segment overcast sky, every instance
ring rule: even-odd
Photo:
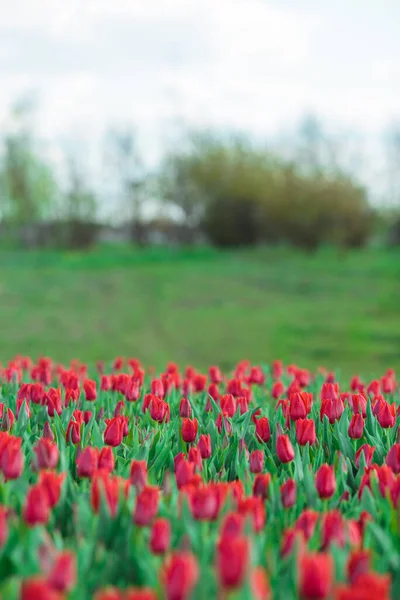
[[[267,136],[292,127],[303,113],[313,111],[331,127],[358,131],[370,144],[391,121],[400,118],[400,0],[29,0],[2,0],[0,13],[0,123],[5,118],[12,102],[26,91],[35,92],[39,106],[37,129],[41,136],[51,140],[67,139],[74,136],[94,141],[110,123],[131,122],[137,127],[149,155],[157,154],[172,123],[178,119],[195,126],[210,125],[239,129]]]

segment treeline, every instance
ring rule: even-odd
[[[2,239],[27,246],[86,247],[97,241],[107,222],[111,222],[115,231],[123,232],[124,239],[136,244],[208,242],[221,247],[248,246],[259,244],[290,244],[312,250],[324,243],[344,247],[360,247],[367,243],[376,232],[384,229],[386,240],[399,244],[399,213],[381,215],[371,207],[366,189],[352,175],[334,161],[314,129],[297,155],[288,157],[253,144],[242,138],[205,133],[187,136],[184,142],[167,152],[157,170],[149,172],[144,166],[133,135],[126,131],[113,132],[106,140],[106,170],[114,192],[110,200],[98,188],[96,193],[87,185],[81,158],[68,156],[64,163],[64,176],[61,184],[50,161],[44,159],[29,125],[23,121],[3,135],[0,159],[0,234]]]

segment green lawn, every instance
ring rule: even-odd
[[[0,252],[0,360],[7,360],[17,353],[34,355],[46,354],[64,362],[76,356],[87,361],[112,358],[117,354],[140,357],[145,363],[163,367],[169,359],[202,367],[216,362],[226,369],[242,358],[265,362],[278,357],[308,367],[322,365],[339,368],[346,376],[356,371],[367,376],[378,375],[388,367],[400,368],[400,251],[371,250],[343,255],[326,250],[310,256],[294,250],[270,249],[218,253],[212,250],[176,251],[155,249],[140,251],[127,248],[101,248],[87,254]]]

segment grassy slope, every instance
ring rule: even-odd
[[[0,360],[6,360],[18,352],[35,356],[45,353],[65,362],[74,356],[90,361],[100,358],[111,358],[118,354],[140,357],[145,363],[163,367],[169,359],[202,367],[215,362],[229,369],[236,360],[247,357],[257,362],[280,358],[313,368],[320,364],[339,368],[347,375],[357,370],[370,376],[379,373],[390,366],[400,369],[400,253],[384,251],[357,252],[343,256],[326,251],[310,256],[288,250],[264,250],[224,253],[211,251],[179,252],[152,250],[140,252],[129,249],[103,248],[87,255],[47,253],[0,253]]]

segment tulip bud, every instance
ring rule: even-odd
[[[268,490],[271,479],[271,475],[269,473],[265,474],[258,474],[255,478],[253,486],[253,495],[262,497],[263,499],[267,498],[268,494]]]
[[[248,567],[249,559],[249,543],[247,539],[240,536],[232,537],[222,538],[218,544],[217,549],[217,573],[221,588],[225,590],[229,590],[241,588],[245,578]]]
[[[251,453],[250,458],[250,471],[253,473],[261,473],[263,469],[264,465],[264,453],[260,450],[255,450]]]
[[[179,411],[179,413],[181,417],[190,418],[192,413],[191,405],[189,400],[186,398],[182,398],[180,402]]]
[[[348,560],[347,565],[347,572],[348,578],[352,584],[356,584],[357,578],[361,575],[370,571],[371,563],[371,552],[368,550],[356,550],[351,553]]]
[[[85,395],[87,401],[92,401],[96,400],[97,396],[96,381],[88,379],[86,379],[83,384],[83,387]]]
[[[199,570],[197,560],[194,555],[189,552],[175,552],[168,557],[162,567],[161,574],[161,579],[164,589],[166,600],[185,600],[190,598],[199,578]]]
[[[135,509],[133,517],[134,523],[139,526],[145,526],[150,524],[157,514],[159,499],[159,488],[149,486],[145,486],[137,496]]]
[[[33,526],[41,524],[45,524],[48,522],[50,515],[50,508],[46,491],[45,491],[41,485],[34,485],[29,488],[25,501],[23,515],[24,520],[28,526]]]
[[[293,447],[287,435],[282,434],[277,436],[276,446],[276,450],[278,458],[282,463],[288,463],[293,460],[295,455]]]
[[[292,479],[288,479],[280,488],[282,504],[284,508],[290,508],[295,505],[296,499],[296,482]]]
[[[8,518],[7,511],[6,507],[0,505],[0,550],[4,546],[8,538]]]
[[[99,455],[98,462],[98,468],[105,470],[111,473],[113,470],[115,465],[115,461],[113,453],[112,447],[108,446],[104,446],[101,450]]]
[[[318,553],[305,553],[301,556],[299,572],[300,576],[299,587],[299,595],[306,600],[312,599],[319,600],[324,600],[329,597],[332,589],[334,570],[333,559],[330,554]]]
[[[24,455],[21,448],[22,440],[23,439],[12,436],[10,436],[6,445],[6,446],[1,455],[0,468],[3,473],[5,480],[11,480],[18,479],[22,473],[24,465]]]
[[[365,463],[367,467],[371,466],[375,448],[367,444],[363,444],[357,451],[355,455],[355,464],[358,469],[360,466],[360,458],[363,453],[364,457]]]
[[[296,422],[296,437],[297,441],[300,446],[304,446],[308,443],[311,445],[315,443],[316,439],[315,424],[314,420],[305,418],[299,418]]]
[[[48,581],[52,588],[64,592],[68,592],[75,586],[77,578],[77,573],[76,558],[74,553],[69,551],[62,551],[57,557],[49,575]]]
[[[266,443],[270,440],[271,434],[269,421],[267,417],[261,417],[255,421],[256,426],[256,436],[259,442],[263,442]]]
[[[198,441],[197,446],[200,451],[202,459],[206,459],[210,458],[212,453],[211,442],[211,438],[209,434],[203,434],[199,436],[199,440]]]
[[[364,420],[361,414],[354,414],[350,422],[348,429],[348,434],[351,439],[358,439],[362,438],[364,429]]]
[[[195,441],[197,435],[198,429],[198,420],[195,418],[192,420],[188,418],[182,418],[182,435],[183,441],[187,443],[191,443]]]
[[[53,442],[55,438],[54,434],[51,429],[50,424],[48,421],[46,421],[43,428],[43,433],[42,438],[50,441]]]
[[[56,444],[45,438],[40,438],[34,450],[36,457],[36,464],[39,469],[54,469],[57,467],[59,458],[59,452],[57,444]]]
[[[65,478],[65,473],[56,473],[53,471],[41,471],[39,477],[39,484],[45,492],[47,496],[48,503],[51,508],[57,505],[59,501],[61,494],[62,485]]]
[[[317,490],[318,494],[321,499],[328,499],[332,497],[335,491],[336,487],[336,481],[334,472],[333,467],[326,464],[323,464],[318,470],[315,477],[315,486]]]
[[[99,452],[97,448],[93,448],[88,446],[82,452],[77,460],[77,471],[78,477],[85,478],[91,478],[94,474],[98,468]]]
[[[125,421],[123,417],[120,415],[107,420],[106,421],[107,425],[104,434],[104,441],[106,445],[110,446],[115,447],[119,446],[122,442],[123,438]]]
[[[132,485],[136,487],[140,491],[146,485],[147,479],[147,465],[146,461],[133,460],[131,464],[130,475],[130,481]]]
[[[171,535],[171,527],[170,523],[167,519],[163,518],[159,518],[154,521],[152,526],[150,540],[150,549],[153,554],[163,554],[168,551],[170,547]]]

